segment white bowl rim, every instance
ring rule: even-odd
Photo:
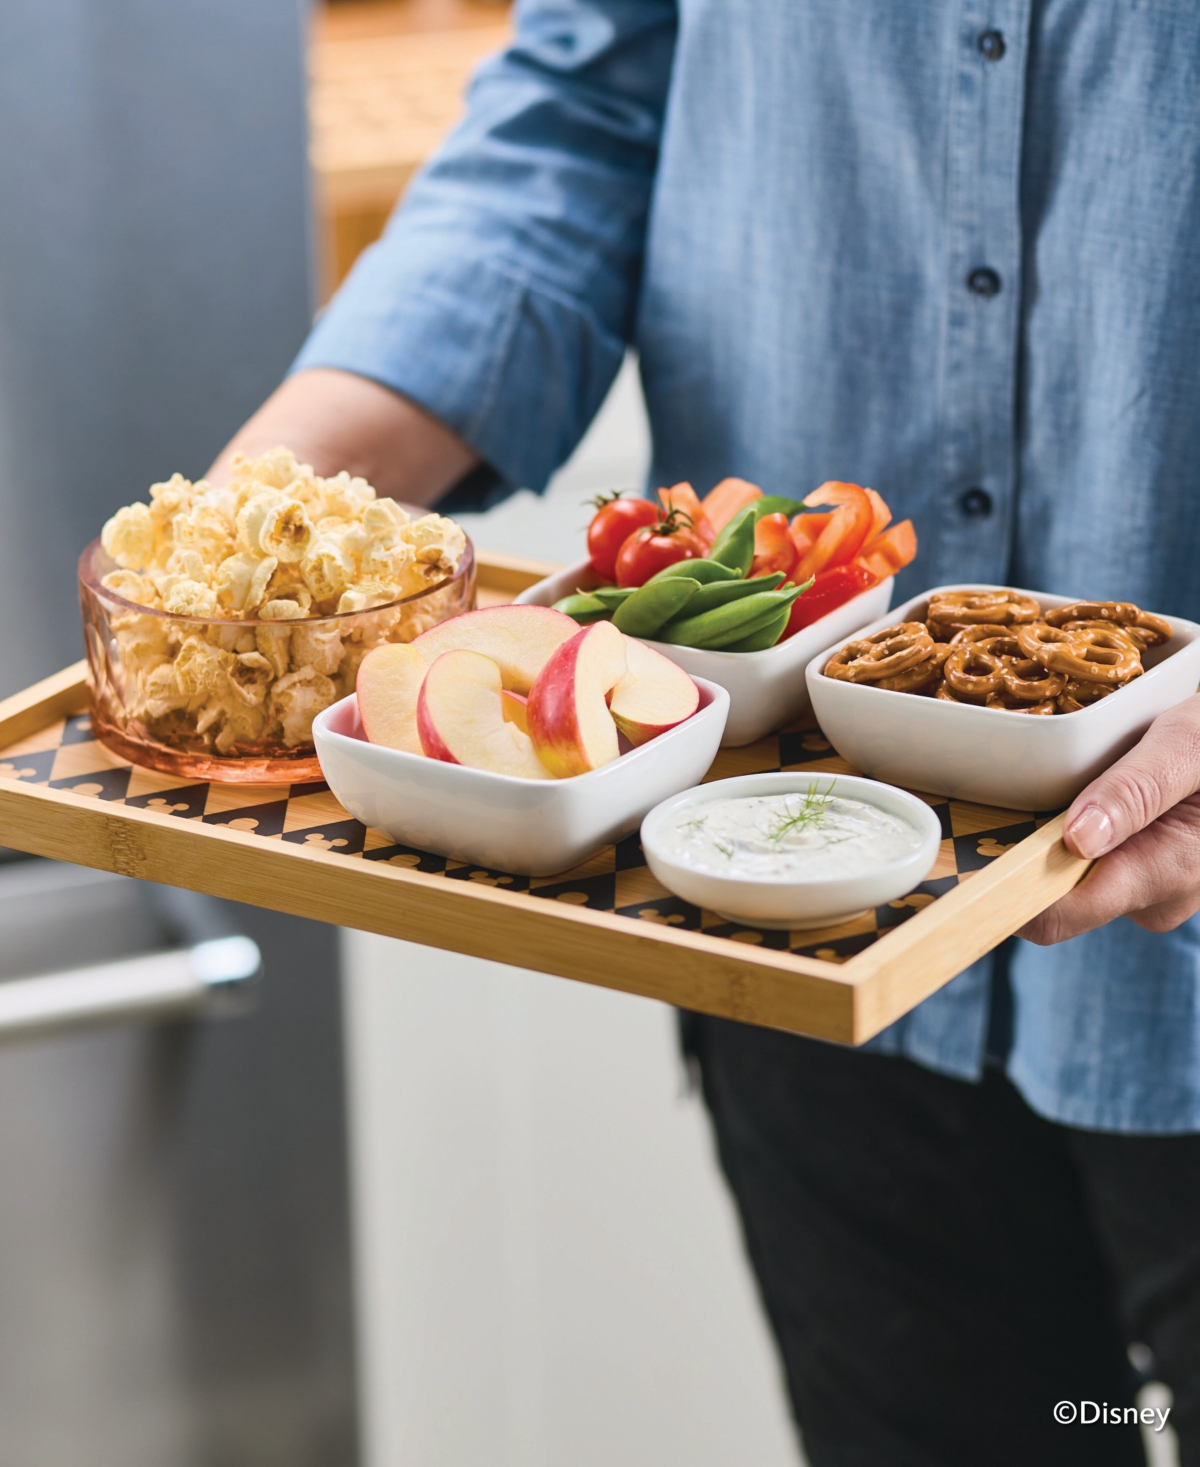
[[[898,619],[916,603],[942,592],[970,590],[1008,590],[1040,600],[1048,596],[1064,604],[1096,598],[1066,596],[1059,592],[1038,591],[978,581],[974,582],[937,585],[913,596],[878,620],[863,627],[817,654],[808,665],[806,672],[827,681],[868,690],[872,693],[910,699],[915,695],[878,687],[870,683],[843,683],[839,680],[828,678],[823,669],[834,655],[850,642],[900,623]],[[924,698],[924,703],[947,710],[942,716],[961,718],[986,714],[991,722],[996,715],[1018,720],[1024,725],[1041,723],[1041,719],[1030,719],[1030,715],[1007,709]],[[1142,676],[1116,689],[1118,695],[1154,676],[1170,659],[1183,649],[1182,644],[1143,672]],[[1173,634],[1185,627],[1200,636],[1200,625],[1184,618],[1153,612],[1172,624]],[[1055,716],[1077,718],[1080,714],[1101,713],[1110,699],[1104,698],[1070,713]]]
[[[567,787],[576,788],[611,776],[615,770],[628,769],[630,759],[660,747],[674,735],[690,727],[694,721],[714,711],[728,716],[729,695],[725,687],[695,675],[693,680],[708,699],[688,718],[654,738],[632,748],[608,764],[579,775],[544,780],[530,779],[438,760],[381,745],[343,733],[328,726],[349,703],[357,704],[357,693],[351,693],[321,712],[314,720],[314,744],[319,730],[321,737],[339,741],[350,746],[362,745],[387,759],[398,761],[399,769],[422,770],[432,763],[458,772],[459,777],[531,790],[544,790]]]
[[[652,847],[656,859],[667,867],[722,884],[729,892],[750,891],[764,886],[780,892],[791,889],[817,892],[843,887],[848,883],[873,880],[918,858],[929,840],[939,845],[943,837],[940,819],[923,799],[900,787],[859,775],[797,770],[741,775],[699,785],[663,800],[644,817],[639,834],[644,848]],[[882,790],[903,809],[912,813],[911,821],[923,839],[916,852],[857,875],[816,878],[739,878],[708,871],[700,872],[664,852],[656,841],[656,827],[681,806],[707,804],[715,799],[744,797],[773,792],[788,792],[801,781],[829,781],[819,793],[826,793],[839,782],[865,803],[878,804],[870,795]]]

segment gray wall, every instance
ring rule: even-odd
[[[199,476],[230,434],[277,383],[306,333],[311,299],[300,0],[5,0],[0,7],[0,629],[0,695],[80,656],[73,569],[79,552],[111,512],[175,470]]]
[[[357,1459],[337,932],[228,904],[202,903],[191,910],[192,933],[174,931],[151,887],[115,880],[109,921],[79,931],[80,904],[65,895],[45,927],[38,967],[74,962],[101,938],[127,950],[231,927],[256,937],[267,960],[262,1006],[253,1016],[185,1025],[119,1028],[0,1049],[0,1454],[7,1467],[342,1467]],[[312,297],[300,0],[4,0],[0,7],[0,696],[81,656],[74,562],[110,513],[177,469],[194,477],[281,377],[306,332]]]

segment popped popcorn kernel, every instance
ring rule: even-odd
[[[107,624],[116,647],[111,693],[120,701],[123,719],[140,722],[153,740],[232,755],[301,749],[311,741],[312,719],[335,700],[353,691],[359,664],[372,647],[389,640],[407,640],[470,604],[470,586],[448,586],[444,596],[400,604],[455,576],[466,550],[466,537],[454,522],[437,514],[412,515],[392,499],[380,498],[366,479],[345,472],[325,479],[283,446],[254,458],[235,456],[230,482],[221,488],[177,474],[150,487],[148,502],[124,506],[104,525],[101,544],[116,566],[101,581],[104,589],[132,605],[124,611],[109,607]]]
[[[155,546],[154,530],[149,507],[143,504],[135,504],[120,509],[102,528],[101,541],[103,548],[121,568],[136,571],[150,568],[154,562]]]

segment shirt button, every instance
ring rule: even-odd
[[[1006,44],[1002,33],[993,29],[989,29],[982,32],[978,40],[978,49],[987,60],[994,62],[1002,59],[1006,52]]]
[[[959,500],[959,506],[964,516],[971,519],[982,519],[990,516],[993,509],[993,501],[991,495],[981,487],[971,487],[962,494]]]
[[[973,293],[983,297],[993,297],[1001,291],[1001,280],[997,272],[989,267],[979,267],[972,270],[967,276],[966,283],[969,290]]]

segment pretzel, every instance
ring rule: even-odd
[[[1011,628],[1002,625],[989,623],[980,623],[965,626],[956,631],[948,643],[951,648],[967,643],[977,643],[991,638],[1011,635]]]
[[[1041,616],[1039,604],[1031,597],[1006,589],[946,592],[931,596],[927,612],[927,620],[932,634],[939,640],[948,640],[950,634],[964,627],[979,624],[1007,626],[1031,623]],[[943,630],[948,634],[944,637],[939,635]]]
[[[1062,713],[1077,712],[1118,690],[1115,686],[1069,679],[1057,700],[1058,709]]]
[[[1125,625],[1102,619],[1076,620],[1066,623],[1063,629],[1069,631],[1088,629],[1096,629],[1119,632],[1128,637],[1141,652],[1160,644],[1162,640],[1154,630],[1136,625]]]
[[[935,644],[933,655],[905,671],[882,679],[874,685],[891,691],[911,693],[933,692],[936,683],[940,683],[944,664],[950,649],[948,644]]]
[[[982,650],[981,644],[964,644],[952,650],[946,660],[944,671],[945,683],[959,701],[978,703],[984,702],[988,696],[998,693],[1003,684],[1003,665],[999,658]]]
[[[1046,614],[1045,619],[1051,626],[1064,627],[1071,623],[1083,623],[1106,622],[1122,628],[1143,648],[1162,644],[1171,639],[1173,629],[1165,619],[1144,611],[1130,603],[1079,601],[1056,609]]]
[[[906,622],[847,644],[831,657],[824,668],[825,676],[857,683],[879,683],[882,679],[906,672],[934,655],[934,642],[925,626],[919,622]]]
[[[1116,691],[1143,672],[1141,653],[1170,639],[1171,624],[1127,602],[1075,602],[1042,615],[1035,598],[1009,589],[945,592],[929,598],[925,623],[909,621],[847,644],[829,659],[824,671],[831,677],[953,703],[1040,716],[1077,712]]]
[[[1051,672],[1057,672],[1078,680],[1120,686],[1142,673],[1139,649],[1124,630],[1106,630],[1098,628],[1080,628],[1070,631],[1041,622],[1019,628],[1018,641],[1022,653]]]
[[[1054,698],[1033,702],[1025,701],[1002,692],[999,694],[988,696],[985,707],[1019,713],[1037,715],[1054,715],[1058,710],[1058,704]]]

